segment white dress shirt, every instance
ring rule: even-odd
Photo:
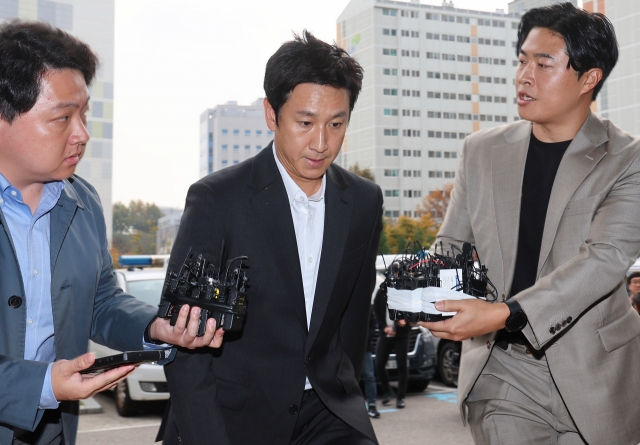
[[[276,163],[284,183],[290,205],[299,256],[300,267],[303,283],[307,322],[308,329],[310,325],[323,240],[325,212],[325,206],[324,197],[326,185],[326,172],[323,176],[320,189],[314,194],[308,197],[292,179],[276,155],[276,147],[273,143],[273,152]],[[307,377],[304,389],[311,389],[311,385]]]

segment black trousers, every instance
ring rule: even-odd
[[[371,439],[344,422],[328,410],[313,390],[305,391],[290,445],[377,445],[377,442]]]
[[[407,359],[409,344],[409,335],[397,335],[393,337],[388,337],[383,334],[378,339],[376,350],[376,374],[380,382],[383,396],[391,395],[391,391],[388,374],[386,368],[389,356],[392,350],[395,349],[398,377],[398,387],[397,398],[401,399],[405,398],[408,378],[408,370]]]
[[[42,418],[35,431],[31,432],[14,427],[14,434],[13,445],[59,445],[64,443],[60,408],[53,410],[46,410]]]

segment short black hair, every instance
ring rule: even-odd
[[[592,100],[594,100],[617,62],[619,53],[617,40],[613,26],[609,19],[604,15],[599,13],[590,13],[567,2],[547,7],[535,8],[530,10],[523,15],[519,25],[516,52],[516,56],[520,55],[521,48],[530,31],[535,27],[547,29],[554,33],[559,35],[564,39],[569,60],[567,68],[571,67],[581,76],[592,68],[600,68],[603,74],[602,78],[593,90]]]
[[[67,69],[80,70],[88,87],[94,78],[98,65],[98,58],[88,45],[71,35],[46,23],[15,20],[0,25],[0,119],[10,123],[18,116],[28,112],[35,104],[40,93],[41,80],[47,71]]]
[[[331,45],[316,38],[308,31],[304,29],[302,37],[294,34],[294,40],[286,42],[275,52],[267,62],[264,80],[264,86],[265,94],[276,115],[276,125],[281,108],[289,99],[291,93],[296,86],[303,83],[308,83],[346,89],[349,93],[350,107],[350,114],[354,107],[362,86],[363,70],[359,63],[346,52],[335,44]]]
[[[636,271],[629,274],[629,275],[626,280],[627,285],[630,283],[633,278],[639,278],[640,276],[640,271]]]

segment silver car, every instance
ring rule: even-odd
[[[116,386],[115,390],[114,399],[117,412],[122,416],[131,416],[137,414],[140,402],[149,401],[165,400],[169,398],[169,394],[163,367],[156,364],[142,364],[130,375]],[[124,291],[149,304],[156,306],[159,302],[166,271],[162,268],[152,268],[148,269],[119,269],[115,271],[119,285]],[[89,350],[95,353],[96,357],[102,357],[119,353],[114,350],[90,341]]]

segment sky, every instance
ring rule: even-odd
[[[116,0],[115,29],[113,203],[140,200],[161,206],[182,208],[189,185],[199,179],[199,116],[204,110],[232,100],[246,106],[265,94],[262,85],[265,63],[282,43],[292,38],[292,32],[300,33],[305,28],[322,40],[334,42],[336,35],[336,21],[349,0],[234,0]],[[457,8],[494,11],[498,8],[507,10],[507,0],[453,0]],[[424,4],[442,5],[439,0],[420,0]]]

